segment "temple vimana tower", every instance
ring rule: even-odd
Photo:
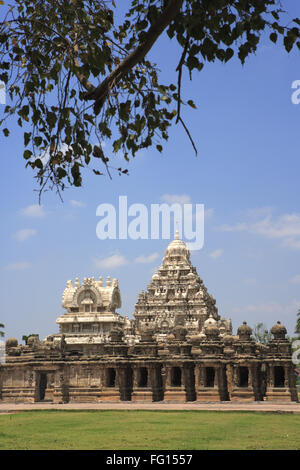
[[[286,338],[286,328],[279,322],[270,330],[273,337],[266,346],[254,341],[250,326],[245,322],[238,328],[237,335],[233,335],[231,320],[219,316],[215,299],[211,296],[190,260],[190,252],[177,234],[167,248],[162,263],[145,290],[139,293],[132,320],[116,311],[121,308],[121,295],[117,279],[85,278],[81,284],[77,277],[74,282],[68,281],[62,297],[62,303],[65,313],[57,318],[59,333],[50,335],[42,342],[37,335],[29,337],[26,345],[19,345],[17,339],[11,338],[6,341],[6,362],[0,365],[0,400],[10,402],[28,402],[51,401],[55,403],[67,402],[138,401],[148,402],[169,401],[179,402],[192,401],[260,401],[265,400],[298,401],[290,342]]]

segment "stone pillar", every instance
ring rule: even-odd
[[[154,364],[149,367],[152,393],[152,398],[154,402],[161,401],[163,400],[164,393],[163,389],[164,385],[163,382],[162,369],[161,364]]]
[[[229,401],[229,397],[227,380],[226,367],[226,366],[222,364],[218,367],[217,372],[217,380],[219,395],[221,401]]]
[[[237,388],[239,386],[239,382],[237,381],[239,381],[238,370],[238,366],[234,365],[233,366],[233,376],[232,374],[233,381],[232,386],[233,384],[233,388]]]
[[[67,368],[67,367],[61,367],[55,371],[54,387],[53,398],[53,403],[65,403],[69,401],[68,373]]]
[[[165,368],[165,389],[171,387],[171,370],[172,370],[171,366],[166,365]]]
[[[199,384],[200,368],[200,367],[197,363],[194,368],[195,382],[195,391],[197,391]]]
[[[131,401],[132,387],[131,377],[132,371],[131,367],[124,364],[118,366],[117,370],[116,381],[117,383],[119,388],[120,398],[121,401]]]
[[[284,384],[285,388],[289,388],[289,366],[286,364],[285,363],[284,370]]]
[[[294,368],[294,364],[291,364],[288,368],[288,383],[291,399],[291,401],[297,402],[299,401],[298,396],[298,392],[296,386],[296,378]]]
[[[196,401],[195,383],[194,364],[190,363],[185,363],[182,368],[182,376],[186,394],[186,401]]]
[[[228,363],[227,365],[226,363],[226,376],[228,395],[228,396],[229,401],[232,393],[233,385],[233,369],[232,364]]]
[[[198,374],[199,379],[198,383],[198,387],[204,388],[205,384],[205,369],[203,365],[204,364],[202,364],[198,366],[199,372],[199,376]]]
[[[29,383],[35,384],[34,385],[34,402],[36,402],[40,401],[40,373],[36,371],[32,371],[32,373],[29,379]]]
[[[139,371],[139,366],[135,365],[137,364],[132,364],[131,367],[132,367],[133,375],[133,387],[134,389],[138,387]]]
[[[251,378],[251,385],[253,389],[254,397],[255,401],[261,401],[262,399],[262,393],[261,388],[262,384],[261,381],[262,379],[260,371],[260,365],[259,363],[254,363],[250,368],[251,372],[250,376]]]
[[[269,370],[269,388],[274,387],[274,366],[272,365],[270,365]]]

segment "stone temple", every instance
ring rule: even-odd
[[[137,401],[145,402],[226,401],[261,401],[265,400],[298,401],[290,341],[286,337],[287,330],[279,321],[271,330],[273,338],[267,345],[254,342],[251,329],[245,321],[233,336],[231,320],[219,316],[215,299],[211,296],[190,260],[190,254],[185,244],[177,234],[167,248],[162,263],[145,290],[139,294],[132,319],[120,315],[116,310],[121,308],[121,295],[117,279],[87,278],[80,284],[77,277],[74,283],[68,281],[62,297],[62,303],[65,313],[57,318],[59,333],[51,335],[41,342],[38,336],[29,337],[26,345],[19,345],[17,339],[11,338],[6,341],[6,362],[0,365],[0,399],[4,402],[29,402],[50,401],[56,403],[68,402]]]

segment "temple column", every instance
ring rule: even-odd
[[[186,401],[196,401],[195,384],[194,364],[190,363],[186,363],[183,367],[182,369],[183,383],[185,388],[186,396]]]
[[[194,369],[195,379],[195,388],[196,394],[197,396],[197,391],[199,384],[200,367],[199,364],[196,364]]]
[[[229,399],[228,389],[227,382],[226,366],[222,364],[218,367],[217,380],[217,382],[220,400],[223,401],[228,401]]]
[[[116,380],[116,384],[117,384],[119,388],[120,398],[121,401],[131,401],[132,387],[133,386],[132,381],[133,380],[132,375],[132,368],[125,364],[124,365],[120,365],[117,370]]]
[[[67,368],[67,367],[61,367],[55,371],[54,382],[53,403],[65,403],[69,401],[68,373]]]
[[[290,366],[286,365],[284,367],[284,384],[285,388],[289,388],[289,367]]]
[[[150,376],[152,392],[153,401],[157,402],[158,401],[162,401],[164,395],[163,386],[164,388],[163,381],[162,368],[161,364],[155,364],[152,366],[150,366]]]

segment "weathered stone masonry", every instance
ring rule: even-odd
[[[28,402],[51,401],[55,403],[70,402],[132,401],[155,402],[163,400],[167,402],[204,401],[260,401],[265,400],[298,401],[295,383],[294,366],[291,359],[291,346],[286,337],[286,328],[279,321],[271,330],[273,338],[267,345],[256,343],[251,336],[252,330],[245,322],[238,328],[237,335],[232,335],[231,321],[220,317],[213,298],[209,295],[205,286],[190,261],[190,252],[177,235],[166,251],[162,264],[146,289],[139,295],[134,314],[134,321],[120,315],[115,310],[121,307],[121,298],[117,279],[108,278],[104,287],[102,279],[85,278],[81,286],[76,278],[74,286],[69,280],[63,295],[63,306],[67,312],[56,319],[61,331],[40,341],[38,337],[30,337],[26,345],[19,345],[17,339],[11,338],[6,341],[6,362],[0,366],[0,400],[7,402]]]

